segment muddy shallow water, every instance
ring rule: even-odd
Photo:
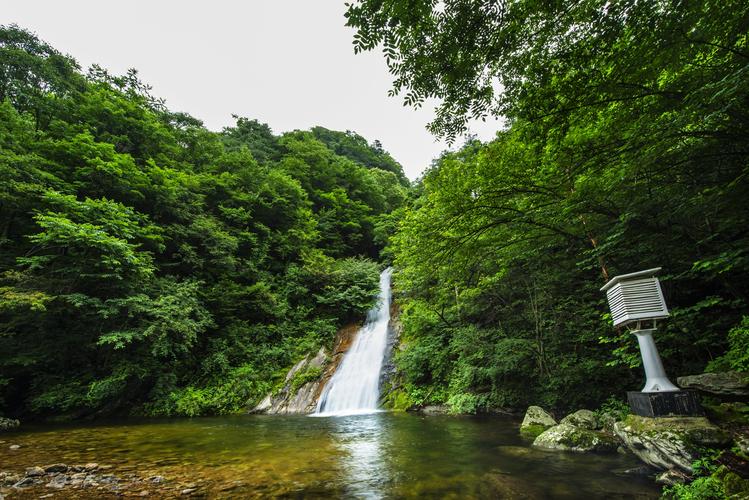
[[[6,498],[34,498],[52,493],[51,498],[99,498],[116,495],[180,496],[187,486],[190,495],[217,498],[285,497],[294,498],[340,497],[355,498],[585,498],[658,498],[660,489],[649,479],[621,474],[623,470],[641,465],[635,458],[618,455],[602,455],[549,452],[533,449],[518,436],[518,421],[499,417],[458,417],[381,413],[360,416],[321,418],[270,416],[251,416],[116,422],[81,425],[24,427],[24,431],[0,435],[0,470],[21,473],[28,467],[55,463],[76,464],[95,462],[107,466],[107,473],[119,478],[114,483],[98,489],[54,489],[41,484],[26,490],[2,489]],[[164,483],[152,484],[148,478],[163,476]],[[20,449],[10,450],[12,444],[21,445]]]

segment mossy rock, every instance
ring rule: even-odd
[[[629,450],[649,465],[661,470],[675,468],[688,474],[692,472],[690,464],[700,456],[700,450],[706,447],[722,447],[730,442],[730,436],[703,417],[676,417],[650,418],[633,415],[629,415],[624,421],[616,423],[614,427],[615,433],[625,444]]]
[[[749,425],[749,404],[742,402],[732,402],[710,405],[704,405],[707,409],[711,420],[726,426],[744,426]]]
[[[319,366],[309,366],[302,370],[296,372],[292,378],[290,385],[290,393],[292,396],[297,394],[297,393],[301,387],[310,382],[319,380],[323,373],[323,369]]]
[[[573,426],[590,430],[594,430],[600,427],[597,417],[591,410],[581,409],[563,418],[560,423],[573,425]]]
[[[545,430],[558,424],[557,423],[552,416],[539,406],[530,406],[527,410],[523,421],[520,428],[521,435],[531,438],[535,438]]]
[[[382,401],[382,405],[384,408],[396,411],[407,411],[412,408],[413,404],[407,392],[401,389],[395,389],[387,394]]]
[[[718,372],[714,373],[706,373],[681,377],[676,380],[679,386],[686,389],[695,389],[699,391],[719,396],[738,397],[744,397],[749,396],[749,374],[740,372]]]
[[[567,423],[562,423],[546,430],[535,439],[533,446],[541,448],[553,450],[583,452],[615,452],[619,444],[612,436],[604,433],[578,427],[572,425]]]
[[[743,478],[734,472],[729,470],[726,466],[720,466],[712,475],[721,482],[725,495],[729,498],[745,499],[749,497],[749,480]]]
[[[525,426],[521,426],[520,431],[521,436],[527,439],[533,440],[549,428],[545,426],[538,424],[530,424]]]

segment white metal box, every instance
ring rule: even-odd
[[[617,276],[612,279],[600,289],[606,293],[613,319],[614,326],[623,325],[637,321],[663,319],[669,316],[658,278],[654,276],[662,268],[654,268],[648,270]]]

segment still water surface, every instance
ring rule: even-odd
[[[23,432],[2,436],[5,443],[0,446],[0,469],[21,471],[28,466],[61,462],[70,464],[92,462],[113,465],[112,473],[131,471],[162,475],[173,481],[199,481],[201,493],[211,498],[289,497],[294,498],[342,497],[351,498],[565,498],[573,499],[658,498],[659,489],[651,481],[621,474],[622,470],[640,465],[636,459],[619,455],[599,455],[546,452],[530,448],[518,435],[518,421],[500,417],[426,417],[382,412],[368,415],[322,418],[271,416],[246,416],[111,423],[87,425],[29,428]],[[9,442],[23,445],[20,450],[8,451]]]

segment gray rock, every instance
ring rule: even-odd
[[[12,473],[5,473],[5,477],[2,479],[2,483],[7,486],[11,486],[15,484],[21,480],[22,478],[20,475]]]
[[[37,483],[39,481],[34,477],[28,477],[28,476],[21,479],[16,483],[13,486],[13,488],[22,488],[26,487],[31,486]]]
[[[20,420],[11,419],[0,417],[0,431],[5,431],[12,430],[20,426]]]
[[[9,448],[11,450],[17,450],[21,448],[21,446],[16,444],[12,445],[10,445]]]
[[[535,437],[539,435],[547,429],[556,425],[557,423],[552,416],[540,407],[536,406],[530,406],[527,410],[520,428],[520,432],[525,435]]]
[[[683,484],[691,480],[691,476],[690,476],[679,470],[674,469],[670,469],[658,475],[655,479],[656,483],[668,486],[672,486],[676,484]]]
[[[100,485],[99,484],[94,476],[87,476],[82,483],[82,487],[86,488],[91,487],[97,487]]]
[[[31,467],[27,468],[25,473],[26,477],[36,477],[43,476],[45,475],[45,471],[42,467],[34,466],[36,467]]]
[[[449,413],[449,407],[442,405],[429,405],[423,407],[419,409],[419,413],[426,415],[438,415],[445,414]]]
[[[720,372],[718,373],[706,373],[681,377],[677,378],[677,382],[680,387],[687,389],[693,389],[712,394],[723,396],[749,396],[749,374],[736,372]]]
[[[46,473],[56,473],[67,472],[69,468],[66,464],[59,463],[57,464],[53,464],[45,466],[44,469]]]
[[[534,440],[533,446],[536,447],[553,450],[583,452],[614,452],[618,445],[615,439],[611,436],[604,433],[578,427],[566,423],[562,423],[548,429],[541,434]]]
[[[585,429],[592,430],[599,428],[599,423],[597,417],[592,411],[585,409],[581,409],[563,418],[559,423],[568,424]]]
[[[50,488],[54,488],[59,489],[64,488],[68,483],[68,477],[64,475],[58,475],[54,476],[46,486]]]
[[[691,474],[691,463],[698,458],[700,447],[714,447],[726,444],[730,439],[726,433],[722,431],[703,417],[674,417],[652,418],[629,415],[624,421],[616,423],[614,428],[616,435],[620,438],[630,451],[647,464],[661,470],[677,469],[687,474]]]

